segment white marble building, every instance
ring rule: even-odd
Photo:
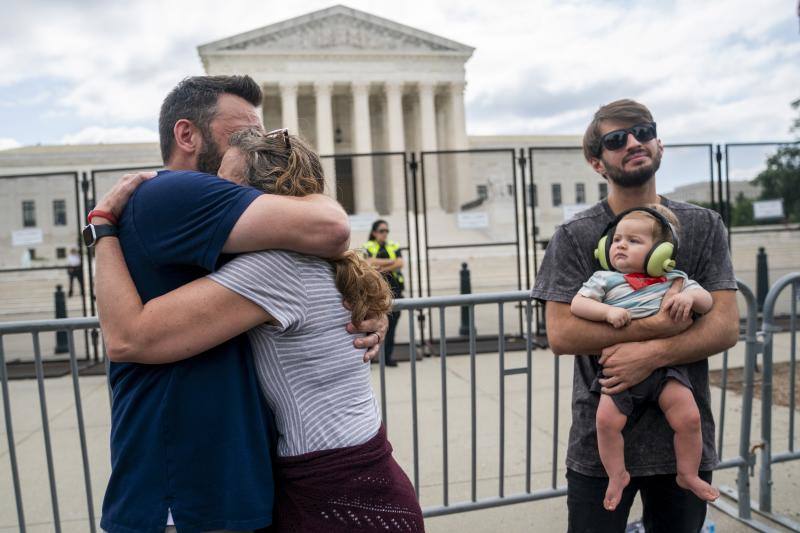
[[[471,47],[379,17],[339,5],[200,46],[198,50],[207,74],[249,74],[264,90],[263,118],[267,129],[285,127],[309,140],[321,155],[450,150],[468,149],[464,113],[465,63],[475,50]],[[357,157],[326,160],[329,191],[337,190],[339,198],[351,213],[389,215],[405,209],[401,157]],[[453,211],[458,202],[458,180],[455,169],[441,168],[437,180],[428,180],[426,193],[434,204]]]

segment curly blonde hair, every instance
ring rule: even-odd
[[[239,150],[243,155],[246,165],[245,177],[247,184],[266,193],[299,197],[324,192],[325,186],[324,174],[319,157],[300,137],[280,131],[276,134],[268,135],[257,129],[247,129],[233,134],[230,139],[230,146]],[[351,319],[356,325],[368,317],[375,317],[387,314],[391,310],[392,300],[391,289],[382,275],[368,264],[358,252],[349,249],[341,258],[330,260],[335,272],[335,284],[351,311]]]

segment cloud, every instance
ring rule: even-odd
[[[66,135],[61,139],[61,143],[66,144],[130,143],[151,142],[158,142],[158,132],[142,127],[123,127],[109,128],[97,126],[91,126],[82,129],[75,133]]]
[[[474,57],[466,64],[468,131],[481,134],[580,133],[598,105],[623,96],[640,99],[655,111],[661,132],[676,141],[787,138],[792,113],[787,103],[798,97],[800,52],[794,7],[784,0],[729,0],[646,2],[594,0],[503,0],[501,9],[483,0],[412,0],[389,3],[376,0],[347,0],[352,7],[476,47]],[[309,0],[301,4],[265,2],[201,0],[165,2],[158,0],[132,0],[128,2],[32,0],[4,5],[0,28],[4,38],[0,50],[0,89],[19,94],[0,104],[0,135],[25,139],[5,112],[13,101],[28,102],[24,88],[33,79],[50,81],[50,85],[29,108],[61,124],[52,139],[87,124],[119,129],[155,122],[163,95],[183,77],[203,73],[196,46],[330,6],[330,0]]]
[[[0,138],[0,150],[6,150],[20,147],[21,145],[19,142],[12,138]]]

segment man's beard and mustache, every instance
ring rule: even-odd
[[[605,177],[620,187],[625,188],[630,188],[639,187],[645,184],[652,179],[660,167],[661,159],[661,153],[657,150],[653,154],[649,150],[643,149],[627,155],[626,159],[630,158],[640,153],[645,152],[651,157],[651,163],[641,165],[630,171],[626,171],[621,167],[606,165],[605,170]],[[623,167],[625,162],[623,161]]]
[[[221,165],[223,154],[208,131],[201,131],[203,142],[203,147],[198,155],[197,164],[197,170],[209,174],[217,174]]]

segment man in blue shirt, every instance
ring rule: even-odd
[[[174,525],[181,532],[257,529],[271,524],[273,491],[270,457],[272,416],[260,394],[247,338],[244,334],[193,358],[167,365],[112,363],[109,377],[113,393],[111,441],[112,472],[104,500],[101,528],[112,533],[161,532]],[[119,215],[119,238],[136,288],[145,302],[207,274],[224,261],[223,255],[278,247],[326,257],[338,255],[348,247],[349,229],[346,214],[335,201],[320,195],[301,198],[265,195],[214,177],[232,132],[262,125],[256,110],[262,99],[260,87],[246,75],[186,78],[164,99],[159,120],[162,154],[167,170],[138,188],[121,214],[115,212],[113,197],[105,197],[97,207],[96,222]],[[357,340],[357,345],[376,353],[380,333]],[[361,331],[385,330],[385,320],[361,324]]]

